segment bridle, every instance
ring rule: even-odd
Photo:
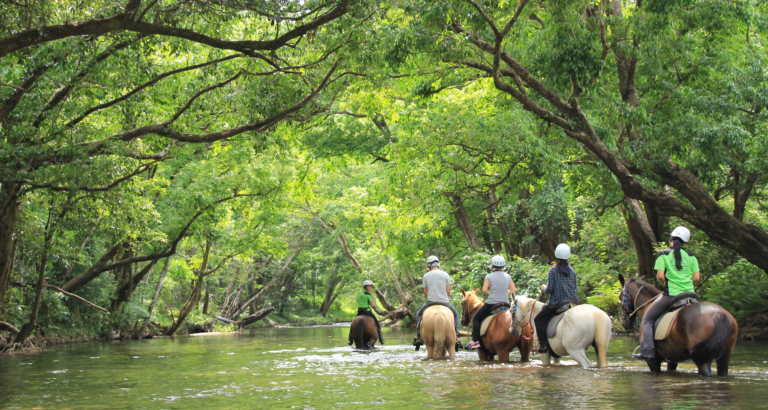
[[[628,287],[631,281],[626,281],[621,294],[620,299],[624,313],[623,319],[635,327],[638,326],[637,319],[637,315],[638,311],[661,296],[661,293],[653,297],[641,305],[637,307],[637,299],[642,291],[647,285],[643,285],[638,289],[636,295],[635,293],[633,304],[636,308],[630,312],[628,293]]]
[[[522,331],[524,327],[532,322],[533,312],[535,309],[535,299],[533,302],[530,311],[530,316],[528,320],[523,319],[522,321],[517,319],[517,300],[515,296],[512,307],[512,325],[511,327],[513,336],[518,336],[522,335]],[[524,336],[522,337],[528,340],[532,339],[532,336],[528,338]]]

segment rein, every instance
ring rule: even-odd
[[[630,282],[628,280],[625,284],[624,290],[622,291],[623,295],[622,300],[623,309],[625,313],[623,319],[629,322],[634,326],[638,326],[637,319],[636,315],[638,311],[650,303],[654,301],[662,295],[662,293],[660,293],[639,306],[637,306],[637,300],[641,292],[647,285],[642,285],[638,290],[634,298],[633,304],[636,308],[631,313],[629,312],[628,293],[628,286]]]

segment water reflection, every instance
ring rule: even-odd
[[[100,343],[66,346],[38,355],[28,356],[0,357],[0,408],[106,408],[118,406],[129,408],[229,408],[242,406],[248,408],[327,408],[354,409],[362,407],[389,408],[588,408],[631,409],[761,408],[768,397],[768,355],[762,343],[739,344],[733,358],[730,378],[699,378],[693,365],[683,363],[676,373],[652,374],[641,363],[628,358],[638,339],[616,338],[610,344],[608,369],[583,369],[573,360],[564,360],[561,364],[544,367],[535,355],[530,363],[519,363],[519,354],[514,354],[512,364],[480,363],[475,352],[459,352],[455,360],[424,361],[425,352],[416,352],[406,344],[411,334],[386,331],[388,344],[370,351],[358,351],[345,346],[347,328],[269,329],[240,334],[116,343]]]

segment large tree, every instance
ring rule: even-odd
[[[156,163],[172,157],[179,146],[192,143],[209,143],[227,139],[251,139],[258,145],[258,135],[285,120],[302,120],[325,108],[317,96],[347,73],[339,73],[339,50],[349,43],[350,34],[326,28],[350,12],[350,0],[326,1],[316,3],[292,2],[175,1],[169,2],[128,0],[100,2],[89,6],[71,2],[35,3],[8,2],[0,15],[0,212],[0,299],[13,269],[14,237],[21,204],[26,194],[35,190],[103,192],[151,170]]]
[[[411,21],[413,44],[428,48],[446,62],[468,68],[492,78],[495,88],[512,98],[531,114],[584,147],[586,161],[606,168],[612,176],[605,189],[617,188],[623,197],[624,214],[638,253],[640,275],[650,273],[654,243],[660,233],[648,222],[660,216],[676,216],[707,234],[713,240],[768,272],[768,230],[745,217],[748,205],[764,187],[767,172],[765,120],[766,84],[764,39],[766,5],[753,2],[723,3],[719,1],[681,2],[650,1],[640,2],[602,1],[597,3],[576,1],[532,2],[458,0],[454,1],[405,1],[404,6],[419,13],[419,19]]]

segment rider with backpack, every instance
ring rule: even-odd
[[[570,248],[567,244],[563,243],[557,246],[555,251],[556,265],[548,270],[548,283],[541,287],[542,294],[551,294],[548,302],[534,319],[536,331],[539,341],[538,353],[548,353],[547,328],[552,317],[556,316],[559,305],[569,303],[578,304],[577,287],[577,280],[576,273],[569,264],[568,261],[571,255]]]
[[[654,322],[670,308],[674,297],[685,292],[694,292],[693,281],[700,281],[700,273],[697,259],[692,253],[683,249],[684,245],[690,240],[691,233],[687,228],[680,226],[674,229],[670,235],[670,248],[659,252],[654,267],[657,273],[657,278],[664,286],[664,290],[647,310],[642,320],[641,337],[641,352],[632,356],[638,359],[648,361],[652,360],[656,355],[653,330]]]
[[[479,347],[481,338],[480,334],[482,323],[491,313],[495,309],[502,307],[510,308],[509,297],[516,292],[515,284],[509,274],[505,273],[503,270],[506,265],[504,257],[500,255],[495,255],[491,261],[491,267],[492,273],[485,276],[484,282],[482,290],[488,297],[485,304],[475,313],[472,322],[472,340],[466,347],[466,349],[474,349]]]

